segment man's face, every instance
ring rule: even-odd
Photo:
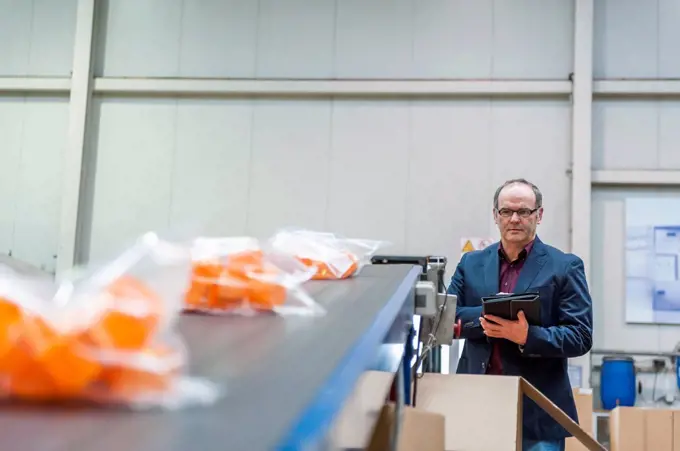
[[[541,222],[543,212],[543,208],[536,209],[536,200],[534,192],[529,186],[522,184],[514,184],[505,187],[499,194],[498,203],[498,208],[494,212],[495,221],[498,226],[501,236],[505,241],[520,244],[527,243],[532,240],[535,236],[537,224]]]

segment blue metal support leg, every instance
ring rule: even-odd
[[[404,399],[406,405],[412,405],[411,387],[412,383],[411,378],[411,368],[414,355],[414,342],[416,335],[415,327],[411,326],[404,348],[404,358],[402,364],[403,368],[402,368],[404,376]]]

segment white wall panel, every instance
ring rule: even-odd
[[[3,169],[3,176],[0,185],[0,207],[3,213],[0,222],[0,252],[10,254],[19,259],[49,271],[54,270],[59,220],[62,152],[66,143],[68,110],[67,101],[60,99],[48,99],[28,97],[0,97],[0,165]]]
[[[523,177],[533,182],[541,189],[544,196],[544,220],[537,231],[544,241],[565,251],[569,251],[570,191],[570,179],[566,172],[570,166],[571,155],[570,142],[570,106],[566,101],[547,101],[494,101],[492,129],[493,160],[491,176],[494,189],[507,179]]]
[[[422,2],[415,8],[414,23],[413,73],[415,78],[489,78],[492,72],[493,46],[493,0],[470,1],[466,0],[432,0],[426,2]]]
[[[657,119],[658,119],[657,156],[659,169],[680,169],[680,148],[677,143],[680,143],[680,101],[676,100],[665,100],[656,102],[658,110]]]
[[[595,101],[593,112],[593,169],[680,169],[680,155],[677,144],[680,133],[678,125],[680,118],[680,100],[640,100],[604,99]]]
[[[600,188],[593,191],[592,244],[591,290],[594,302],[596,331],[594,344],[596,348],[619,349],[634,351],[655,351],[670,352],[680,339],[680,328],[674,326],[625,324],[625,199],[631,197],[665,196],[676,197],[680,195],[680,189],[606,189]]]
[[[407,229],[407,246],[405,251],[413,254],[446,255],[455,262],[459,256],[461,237],[487,237],[491,232],[487,226],[491,215],[493,190],[490,175],[491,168],[494,163],[492,153],[492,108],[490,99],[463,101],[414,101],[412,107],[412,125],[409,167],[406,225]],[[448,269],[456,269],[452,263]]]
[[[546,214],[540,232],[545,241],[565,250],[568,242],[569,156],[569,106],[567,101],[492,100],[487,98],[464,100],[291,100],[281,99],[235,100],[100,100],[90,258],[102,258],[148,229],[188,233],[268,235],[279,227],[294,226],[330,230],[347,235],[378,238],[392,242],[391,252],[446,254],[454,262],[459,256],[461,236],[497,236],[491,213],[493,190],[505,179],[526,176],[544,190]]]
[[[294,78],[302,76],[306,78],[332,78],[334,73],[335,39],[335,22],[336,0],[260,0],[257,53],[257,76],[263,78]]]
[[[607,308],[607,298],[614,299],[613,303],[624,305],[625,289],[623,277],[625,269],[618,269],[607,263],[610,258],[618,258],[622,265],[625,258],[625,251],[622,241],[617,255],[611,256],[612,249],[610,245],[605,246],[604,238],[609,232],[604,232],[611,227],[611,222],[605,225],[605,217],[609,215],[605,211],[605,203],[598,199],[602,192],[593,188],[592,194],[591,215],[590,221],[591,227],[591,258],[589,287],[593,303],[593,343],[594,347],[603,349],[606,343],[605,339],[606,321],[605,313],[606,309],[610,316],[612,312]],[[623,240],[626,235],[622,224],[618,233],[619,240]],[[614,285],[616,277],[616,271],[620,272],[618,286]],[[624,313],[619,313],[620,322],[624,322]],[[621,212],[621,221],[625,220]],[[609,287],[605,296],[605,287]],[[605,254],[605,249],[610,252]]]
[[[544,194],[545,215],[539,233],[543,240],[563,250],[568,250],[569,224],[570,179],[567,174],[570,158],[568,139],[570,123],[570,109],[566,101],[501,101],[488,100],[415,102],[413,107],[411,156],[409,160],[408,225],[408,252],[444,253],[454,260],[459,259],[460,237],[497,237],[498,233],[492,217],[492,199],[495,189],[507,179],[523,177],[537,184]]]
[[[60,216],[61,170],[62,156],[66,143],[66,133],[68,125],[68,110],[66,101],[54,99],[39,99],[27,97],[25,101],[25,107],[23,128],[24,132],[18,182],[13,253],[14,257],[50,271],[54,271]]]
[[[76,0],[0,0],[0,61],[0,76],[66,76],[70,74],[73,56],[76,10]]]
[[[595,78],[653,78],[657,75],[658,47],[658,12],[657,1],[619,0],[596,0],[595,5],[594,46],[594,60],[593,69]]]
[[[680,2],[676,0],[657,0],[658,4],[658,23],[657,27],[659,48],[658,49],[658,78],[675,78],[680,77],[680,58],[678,58],[678,42],[680,42]]]
[[[658,110],[656,102],[642,101],[627,101],[626,100],[599,100],[593,103],[593,169],[656,169],[658,162],[657,154],[658,140]]]
[[[196,232],[212,235],[239,235],[245,232],[247,219],[249,170],[251,163],[251,151],[253,103],[246,98],[226,101],[178,100],[176,137],[177,141],[172,174],[170,226],[185,233]]]
[[[72,67],[75,33],[77,0],[33,0],[33,8],[32,35],[30,46],[29,75],[46,75],[70,76]],[[29,4],[28,0],[23,1]]]
[[[99,71],[108,76],[155,76],[162,77],[177,76],[179,72],[180,55],[182,4],[182,0],[105,0],[101,6],[98,54],[100,60],[96,62]]]
[[[128,245],[140,234],[149,230],[168,231],[170,215],[172,171],[176,144],[176,100],[110,100],[98,100],[95,111],[100,115],[96,146],[96,170],[91,231],[90,258],[96,260],[109,257],[120,251],[121,246]]]
[[[335,73],[338,78],[411,78],[413,49],[412,29],[413,5],[412,0],[388,0],[381,2],[368,2],[361,0],[343,0],[337,3],[336,57]]]
[[[328,208],[326,227],[330,230],[350,236],[381,239],[391,241],[394,253],[403,251],[406,244],[406,196],[408,181],[410,122],[409,104],[405,101],[335,101],[333,113],[331,168],[329,177]]]
[[[0,40],[3,44],[0,48],[0,72],[3,75],[26,75],[28,72],[30,56],[31,27],[32,17],[32,2],[28,2],[24,0],[2,0],[0,3]]]
[[[0,149],[0,165],[4,173],[0,180],[0,209],[3,213],[0,217],[0,252],[7,255],[13,251],[15,219],[17,206],[21,163],[22,144],[24,132],[23,127],[25,112],[24,97],[11,97],[9,98],[0,98]]]
[[[204,77],[213,78],[229,76],[230,77],[251,78],[255,76],[256,65],[258,2],[251,0],[186,0],[182,2],[184,8],[182,17],[181,30],[177,30],[173,38],[180,43],[180,56],[179,75],[185,77]],[[135,68],[123,65],[123,71]]]
[[[330,173],[331,151],[331,128],[332,102],[327,99],[307,101],[261,100],[256,102],[253,123],[252,161],[250,167],[250,180],[247,229],[249,233],[259,237],[269,237],[278,227],[287,226],[302,227],[320,230],[325,229],[325,217],[328,210],[328,189],[331,182]],[[352,191],[344,187],[343,192]]]
[[[557,0],[522,0],[508,3],[500,0],[453,0],[447,1],[387,0],[380,2],[349,0],[296,0],[283,2],[271,0],[111,0],[103,2],[102,30],[99,34],[97,73],[112,76],[279,78],[494,78],[567,79],[572,67],[573,3]]]
[[[494,78],[547,79],[566,79],[573,70],[573,50],[574,6],[572,1],[556,0],[516,0],[512,1],[496,0],[494,4],[494,29],[493,70],[492,74]]]
[[[629,0],[597,0],[595,4],[594,57],[595,78],[677,78],[680,74],[680,61],[677,56],[677,43],[680,38],[680,3],[676,0],[653,0],[649,1]]]

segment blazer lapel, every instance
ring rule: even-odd
[[[547,259],[547,254],[543,243],[536,236],[533,246],[521,271],[514,291],[516,293],[521,293],[526,292],[545,264]]]
[[[500,273],[499,266],[499,255],[498,251],[499,247],[499,243],[495,243],[487,247],[489,254],[487,257],[484,269],[484,278],[486,291],[488,295],[493,295],[499,293],[499,277]]]

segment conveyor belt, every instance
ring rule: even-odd
[[[307,285],[310,294],[328,309],[328,315],[314,318],[296,317],[280,318],[271,316],[247,318],[184,315],[179,325],[191,352],[191,373],[224,384],[227,393],[215,406],[166,413],[133,413],[90,408],[47,408],[20,406],[3,406],[0,410],[0,450],[5,451],[152,451],[193,450],[266,451],[278,449],[302,449],[304,444],[314,444],[323,439],[334,418],[362,372],[370,368],[387,333],[404,341],[405,334],[393,333],[411,319],[413,310],[413,288],[420,272],[416,266],[368,266],[359,277],[348,281],[312,282]]]

